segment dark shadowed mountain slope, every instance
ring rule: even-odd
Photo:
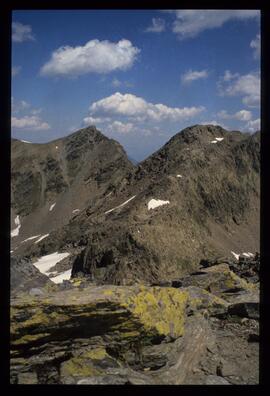
[[[101,196],[110,192],[133,167],[120,144],[115,141],[104,136],[94,126],[80,130],[66,137],[44,144],[31,144],[12,139],[12,187],[11,191],[12,207],[11,230],[15,230],[12,239],[12,249],[19,246],[22,241],[37,235],[44,235],[64,225],[81,210],[95,202]],[[30,241],[34,244],[34,239]]]
[[[202,259],[225,257],[233,258],[242,253],[254,253],[259,250],[260,152],[260,132],[253,135],[236,132],[229,132],[218,126],[206,125],[195,125],[184,130],[173,137],[165,146],[134,168],[128,165],[130,172],[126,174],[103,193],[88,202],[87,207],[79,212],[63,226],[59,228],[38,244],[30,243],[27,251],[20,250],[21,254],[26,254],[30,257],[37,257],[57,251],[67,251],[71,253],[68,265],[73,264],[73,276],[83,273],[102,283],[128,284],[142,281],[148,283],[176,278],[195,269]]]

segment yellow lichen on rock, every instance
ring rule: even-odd
[[[63,376],[82,377],[89,377],[93,376],[100,375],[102,372],[96,368],[88,361],[82,357],[74,357],[65,362],[61,364],[61,375]]]
[[[125,305],[136,317],[138,317],[145,329],[153,331],[160,335],[169,335],[176,338],[183,335],[184,331],[185,313],[186,303],[188,298],[188,294],[187,292],[172,288],[163,288],[155,287],[149,288],[141,286],[139,293],[130,297]]]
[[[103,347],[98,347],[84,352],[84,353],[80,355],[80,358],[87,359],[97,360],[101,360],[108,356],[108,355],[105,348]]]
[[[82,284],[82,279],[76,278],[72,278],[74,279],[70,279],[70,283],[71,282],[73,286],[77,287],[80,286],[81,282]]]
[[[103,293],[104,295],[109,296],[113,295],[113,291],[109,289],[107,291],[106,289]]]
[[[229,270],[228,271],[224,271],[224,275],[225,273],[227,276],[225,283],[228,288],[240,287],[246,290],[251,291],[255,289],[254,285],[250,283],[249,283],[244,279],[241,278],[233,272]]]
[[[28,344],[34,342],[35,342],[46,337],[50,335],[50,333],[38,333],[40,334],[35,334],[33,335],[29,334],[25,335],[18,339],[13,341],[13,345],[21,345]]]

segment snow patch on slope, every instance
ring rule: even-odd
[[[225,138],[222,138],[216,137],[215,140],[212,140],[211,143],[215,143],[220,142]]]
[[[40,233],[39,235],[30,237],[22,241],[21,243],[24,243],[30,240],[36,239],[36,238],[40,237]]]
[[[55,203],[51,205],[49,209],[49,211],[52,211],[54,207],[56,204],[57,203]]]
[[[109,213],[117,209],[122,207],[132,200],[137,196],[135,194],[134,196],[130,198],[126,201],[120,205],[105,212],[105,214]]]
[[[35,244],[38,243],[45,238],[49,236],[49,234],[46,234],[42,236],[36,241],[35,240]]]
[[[148,203],[148,210],[157,208],[157,207],[165,205],[170,203],[170,201],[166,200],[168,201],[161,200],[151,199]]]
[[[17,215],[14,221],[17,226],[16,228],[11,231],[11,237],[14,237],[19,235],[19,230],[21,226],[20,219],[19,220],[19,215]]]
[[[250,252],[243,252],[242,254],[238,254],[232,251],[231,252],[238,261],[240,256],[244,256],[249,258],[254,257],[254,254]]]
[[[52,277],[49,279],[55,283],[60,283],[64,280],[69,280],[71,276],[72,268],[68,270],[67,270],[63,272],[62,272],[56,276],[54,277]]]
[[[60,253],[56,252],[51,254],[40,257],[33,265],[42,273],[48,276],[49,270],[57,263],[61,261],[70,255],[70,253]],[[51,278],[52,282],[54,278]]]
[[[239,259],[240,254],[236,254],[235,252],[231,251],[231,252],[238,261]]]

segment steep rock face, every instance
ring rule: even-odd
[[[18,233],[12,237],[12,245],[23,251],[28,244],[19,246],[22,241],[36,235],[44,235],[62,226],[78,213],[101,197],[113,185],[118,183],[133,166],[129,161],[122,147],[115,141],[104,136],[94,127],[88,127],[66,137],[46,144],[31,144],[12,139],[12,172],[11,177],[12,219],[11,230],[16,228],[15,217],[20,221],[20,228]]]

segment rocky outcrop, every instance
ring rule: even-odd
[[[139,287],[126,287],[90,287],[83,289],[75,288],[50,295],[40,296],[22,296],[13,300],[11,310],[11,344],[12,364],[11,368],[13,381],[18,381],[18,373],[35,372],[39,382],[44,380],[39,375],[40,370],[43,377],[47,375],[46,370],[53,370],[56,374],[60,369],[60,375],[52,381],[63,383],[76,383],[86,377],[92,377],[108,375],[107,369],[120,369],[124,367],[128,373],[128,366],[144,371],[144,358],[148,364],[145,368],[149,368],[149,348],[167,338],[171,341],[183,336],[185,325],[187,293],[183,290]],[[145,358],[141,353],[143,346],[148,347],[145,352]],[[166,355],[162,364],[165,365],[167,361]]]
[[[24,291],[29,291],[33,288],[42,288],[46,285],[47,286],[52,285],[52,283],[48,277],[40,273],[40,271],[34,267],[29,259],[22,259],[11,257],[10,262],[10,286],[12,295],[16,295],[16,293]]]
[[[237,275],[227,278],[227,268],[223,265],[211,266],[212,271],[205,274],[224,274],[224,282],[222,278],[214,279],[216,286],[212,292],[207,290],[209,283],[200,281],[198,286],[198,274],[189,275],[189,285],[173,287],[161,286],[149,287],[138,285],[134,286],[92,285],[82,277],[50,289],[44,287],[41,293],[19,293],[11,299],[11,383],[108,384],[188,384],[247,383],[258,383],[258,305],[259,292],[256,285],[244,281],[241,289],[233,289],[233,298],[227,296],[226,291],[232,291],[230,283],[225,289],[227,279],[239,281]],[[245,358],[240,359],[239,353],[245,351]],[[232,345],[228,354],[228,339]],[[217,292],[218,285],[222,289]],[[253,366],[253,374],[249,373]],[[235,365],[235,359],[240,361]]]

